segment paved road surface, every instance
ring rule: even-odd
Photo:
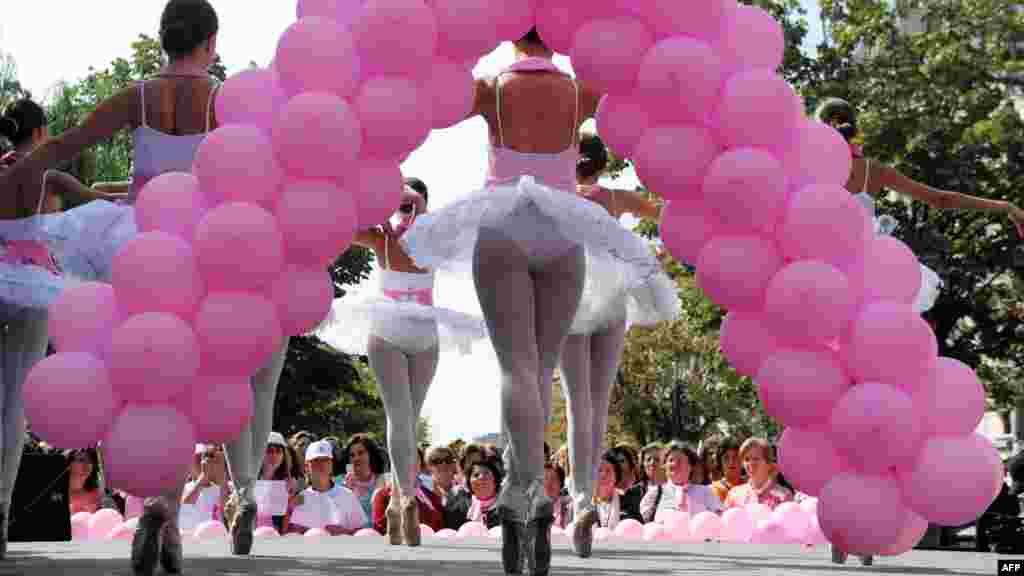
[[[862,567],[854,558],[845,566],[832,565],[826,548],[808,549],[792,546],[708,544],[702,545],[658,544],[645,545],[629,544],[595,545],[595,557],[585,560],[574,557],[566,545],[556,546],[551,576],[695,576],[709,574],[724,576],[795,576],[872,574],[957,576],[962,575],[995,575],[997,555],[965,552],[914,551],[900,557],[877,559],[874,567]],[[502,572],[497,544],[486,540],[454,542],[429,538],[419,549],[386,546],[382,539],[339,537],[310,542],[296,537],[256,543],[255,556],[237,559],[228,555],[227,542],[186,543],[185,574],[192,576],[232,576],[255,575],[292,576],[406,576],[418,575],[477,576],[501,576]],[[130,575],[128,542],[100,542],[92,543],[11,543],[8,560],[0,563],[0,576],[71,576]]]

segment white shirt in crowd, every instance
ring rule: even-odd
[[[323,529],[327,526],[336,526],[345,530],[354,531],[367,525],[368,520],[358,499],[351,490],[341,484],[335,484],[331,489],[325,492],[320,492],[311,487],[306,488],[302,493],[303,503],[293,510],[290,520],[292,524],[312,529],[316,528]]]

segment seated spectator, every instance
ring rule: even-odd
[[[748,480],[745,484],[732,488],[729,492],[725,502],[725,508],[742,507],[755,502],[762,504],[773,510],[781,503],[793,500],[793,492],[776,481],[777,471],[775,455],[771,445],[765,440],[761,438],[750,438],[744,442],[739,451],[740,458],[747,473]]]
[[[554,521],[553,525],[564,529],[567,524],[571,522],[572,512],[572,499],[564,492],[565,476],[564,472],[557,466],[549,461],[545,465],[544,489],[547,496],[552,500],[554,508]]]
[[[481,522],[489,529],[500,525],[501,519],[497,509],[497,492],[503,478],[503,473],[500,461],[493,457],[483,459],[472,465],[467,474],[470,480],[469,487],[471,499],[467,520],[471,522]]]
[[[195,480],[186,483],[182,498],[182,509],[186,516],[194,512],[195,518],[186,521],[185,526],[210,520],[224,522],[224,510],[230,493],[227,480],[227,469],[223,447],[219,445],[197,444],[196,451],[201,457],[201,464],[199,477]]]
[[[734,438],[724,438],[718,447],[717,460],[721,468],[722,474],[720,479],[712,483],[712,489],[720,499],[724,503],[731,489],[743,484],[742,467],[739,451],[740,445]]]
[[[666,453],[667,482],[663,485],[650,487],[644,497],[640,505],[640,511],[644,522],[652,522],[658,517],[658,513],[665,511],[674,511],[687,512],[692,516],[708,510],[717,513],[721,511],[721,502],[708,486],[691,484],[689,481],[691,469],[698,461],[696,451],[680,442],[676,441],[669,444]]]
[[[622,473],[621,480],[618,486],[620,491],[626,492],[636,484],[639,479],[638,464],[638,456],[636,450],[628,444],[623,443],[616,446],[611,450],[618,456],[621,463],[622,469]]]
[[[658,442],[647,444],[640,453],[643,466],[638,469],[639,479],[635,485],[621,494],[621,512],[623,519],[632,519],[643,523],[643,518],[640,512],[640,503],[650,487],[662,485],[665,481],[664,458],[664,446]]]
[[[331,445],[325,441],[318,441],[309,445],[305,457],[309,486],[293,499],[294,508],[289,523],[289,532],[303,533],[312,528],[322,529],[332,535],[350,535],[365,527],[368,522],[360,502],[350,489],[333,481],[334,454]]]
[[[597,481],[594,492],[594,498],[597,526],[614,530],[622,518],[620,492],[618,488],[622,483],[623,471],[623,462],[619,454],[611,450],[604,453],[599,464]]]
[[[270,432],[264,458],[258,480],[284,482],[289,496],[300,492],[297,488],[297,482],[291,477],[292,463],[287,443],[282,435],[277,432]],[[257,519],[257,527],[269,526],[273,527],[280,533],[287,533],[287,514],[278,516],[260,515]]]
[[[723,438],[713,435],[701,442],[698,453],[702,461],[706,480],[705,484],[710,484],[722,478],[721,462],[718,459],[718,450]]]
[[[356,434],[350,438],[343,453],[351,470],[346,472],[343,484],[356,496],[363,510],[366,523],[363,527],[372,527],[372,500],[374,493],[388,485],[389,481],[386,475],[386,462],[383,451],[373,439],[368,434]]]
[[[444,528],[456,530],[465,522],[468,511],[468,504],[464,509],[456,505],[458,500],[454,497],[455,488],[454,484],[457,470],[457,464],[454,451],[445,446],[437,446],[432,448],[427,452],[425,457],[431,473],[433,493],[440,499],[444,510]]]
[[[474,443],[464,444],[459,460],[458,475],[455,482],[455,486],[456,490],[462,489],[469,493],[469,479],[468,472],[474,464],[483,458],[483,448],[479,445]]]
[[[69,470],[69,507],[71,515],[81,512],[95,513],[102,505],[102,496],[99,484],[99,465],[98,456],[94,448],[70,450],[67,455]]]

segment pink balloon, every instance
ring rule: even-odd
[[[223,523],[213,520],[202,522],[194,531],[194,535],[197,540],[208,540],[223,539],[228,537],[228,533],[226,528]]]
[[[304,534],[305,539],[315,539],[326,538],[330,536],[330,535],[326,530],[318,528],[308,529]],[[377,535],[375,531],[374,530],[374,535]]]
[[[642,537],[645,542],[654,542],[662,539],[662,535],[666,532],[665,527],[661,524],[651,523],[649,524],[643,525],[643,533]]]
[[[376,77],[364,83],[355,101],[362,128],[362,144],[365,156],[383,160],[395,160],[416,149],[429,135],[433,120],[430,94],[422,90],[416,83],[401,77]]]
[[[455,530],[449,529],[442,529],[436,533],[437,538],[449,539],[454,537],[458,534]]]
[[[731,25],[724,29],[719,46],[723,59],[730,70],[759,69],[776,70],[782,65],[785,46],[785,41],[782,25],[761,7],[739,4]]]
[[[212,293],[201,304],[195,320],[195,330],[203,356],[203,371],[212,376],[250,376],[266,363],[273,353],[279,350],[283,341],[281,324],[274,304],[267,298],[257,294],[237,292],[233,293]]]
[[[821,260],[837,265],[864,257],[870,239],[866,214],[845,188],[838,186],[812,185],[798,190],[791,196],[779,235],[779,244],[786,257],[796,260],[807,259]]]
[[[326,181],[299,180],[291,183],[285,187],[275,210],[280,231],[285,239],[286,261],[307,266],[316,266],[324,269],[350,246],[358,226],[356,210],[351,194]]]
[[[722,33],[735,18],[736,10],[736,0],[709,0],[687,4],[685,10],[681,10],[676,0],[650,0],[648,8],[644,12],[647,20],[659,39],[676,36],[687,36],[697,38],[706,42],[718,42]]]
[[[801,511],[812,514],[812,515],[816,515],[817,506],[818,500],[815,496],[810,498],[807,498],[801,501],[798,505]]]
[[[320,17],[306,17],[292,24],[279,38],[274,63],[282,90],[288,98],[304,92],[328,92],[341,97],[351,96],[355,92],[360,74],[360,65],[353,34],[333,20]]]
[[[866,303],[879,300],[886,300],[911,304],[915,302],[921,287],[922,277],[920,264],[911,250],[900,240],[891,236],[885,235],[872,238],[868,243],[864,257],[851,267],[850,277],[855,279],[855,289],[862,294],[862,301]]]
[[[142,497],[157,496],[180,486],[191,465],[196,440],[191,422],[187,417],[169,406],[147,406],[127,405],[118,416],[104,438],[101,446],[106,477],[108,485]]]
[[[805,543],[810,546],[824,546],[829,544],[829,541],[822,531],[820,525],[816,511],[810,518],[810,528]]]
[[[928,436],[960,436],[970,434],[976,430],[983,418],[986,407],[986,396],[984,388],[971,368],[965,364],[953,358],[939,357],[934,372],[912,395],[915,404],[922,417],[923,433]]]
[[[336,177],[342,174],[345,166],[349,166],[358,158],[361,145],[361,124],[353,109],[346,101],[331,94],[322,92],[307,92],[292,98],[283,108],[274,123],[272,132],[274,148],[280,164],[289,175],[308,179],[323,179]]]
[[[593,537],[595,541],[602,542],[607,540],[611,537],[612,533],[607,527],[597,527],[593,529]]]
[[[26,418],[31,422],[32,431],[53,446],[67,449],[91,447],[102,439],[114,418],[120,403],[111,384],[108,371],[104,363],[91,354],[80,352],[61,352],[42,359],[29,370],[23,385],[23,394]]]
[[[730,311],[724,319],[720,329],[720,344],[723,354],[737,372],[745,376],[755,376],[769,354],[781,346],[772,329],[759,314]]]
[[[712,219],[707,213],[703,204],[694,198],[667,201],[661,212],[660,225],[660,234],[665,247],[676,260],[692,265],[696,265],[701,252],[710,240],[715,232]]]
[[[352,26],[356,44],[364,68],[363,73],[364,80],[379,75],[392,75],[416,77],[424,73],[423,64],[431,61],[437,47],[438,33],[438,23],[432,10],[421,0],[366,0],[363,14]]]
[[[498,24],[502,17],[502,10],[513,2],[478,2],[471,0],[428,0],[437,21],[438,39],[437,53],[441,58],[458,61],[464,61],[471,58],[477,58],[493,50],[498,41]]]
[[[431,74],[423,89],[431,96],[432,120],[432,128],[439,129],[449,128],[467,118],[472,110],[475,96],[475,86],[471,70],[460,64],[445,60],[436,60],[433,65]],[[484,5],[488,3],[478,3]]]
[[[199,180],[201,188],[210,201],[210,207],[229,202],[246,202],[266,207],[271,206],[276,199],[282,175],[268,134],[256,126],[234,124],[221,127],[207,135],[196,151],[192,171]]]
[[[731,310],[756,311],[764,308],[765,288],[782,267],[783,261],[774,243],[757,236],[716,236],[704,245],[697,259],[697,284],[714,303]]]
[[[576,0],[572,1],[558,0],[537,0],[535,25],[539,36],[550,49],[557,53],[568,55],[571,50],[576,32],[589,18],[587,3]]]
[[[780,337],[789,342],[802,345],[822,345],[838,338],[843,328],[849,321],[854,311],[855,302],[846,276],[834,267],[818,261],[800,261],[788,265],[777,273],[768,286],[765,298],[765,318]]]
[[[614,531],[615,535],[621,538],[633,540],[638,540],[643,538],[644,528],[641,523],[633,519],[626,519],[619,522]]]
[[[175,235],[187,242],[193,241],[196,226],[208,208],[208,200],[199,188],[199,180],[189,173],[169,172],[153,178],[143,188],[135,205],[135,213],[138,230],[142,233],[159,231]]]
[[[71,518],[72,541],[75,542],[88,540],[90,535],[89,532],[89,517],[81,517],[79,513]]]
[[[818,508],[818,518],[821,529],[831,542],[845,552],[856,554],[876,554],[897,540],[909,511],[903,503],[898,485],[889,478],[851,474],[840,474],[831,480],[822,490]]]
[[[284,336],[298,336],[311,332],[325,319],[330,311],[334,295],[334,285],[330,275],[321,268],[307,268],[289,265],[281,276],[274,284],[271,292],[273,301],[277,307],[278,314]]]
[[[457,532],[457,535],[461,538],[482,538],[488,536],[488,530],[485,525],[479,522],[467,522],[461,526]]]
[[[771,232],[780,225],[785,209],[787,200],[786,174],[779,161],[771,154],[751,148],[741,148],[727,151],[714,160],[704,180],[702,189],[703,197],[712,214],[726,227]]]
[[[91,516],[88,526],[89,538],[95,540],[104,539],[115,529],[123,523],[123,518],[116,510],[108,509],[101,509]]]
[[[189,411],[197,440],[213,444],[234,441],[249,423],[254,413],[254,397],[248,377],[225,377],[221,378],[201,375],[195,379],[191,389],[191,393],[182,403]]]
[[[281,272],[284,260],[283,249],[283,239],[275,218],[270,212],[256,205],[240,203],[231,203],[219,206],[209,212],[199,224],[194,245],[198,267],[209,291],[240,290],[260,289],[274,281]]]
[[[147,312],[165,312],[186,320],[191,319],[204,291],[191,245],[177,236],[163,232],[156,231],[143,233],[132,239],[117,252],[113,259],[111,277],[119,305],[124,314],[129,315]]]
[[[133,316],[113,331],[110,356],[110,378],[119,398],[125,401],[140,404],[166,404],[181,393],[189,381],[195,377],[199,367],[200,358],[199,345],[190,325],[172,313],[148,312]]]
[[[270,129],[280,108],[286,100],[284,93],[279,84],[276,71],[270,68],[257,68],[242,71],[228,78],[218,90],[215,101],[215,109],[218,122],[221,126],[231,124],[252,124],[264,129]]]
[[[850,386],[850,382],[835,356],[829,353],[781,349],[767,357],[755,377],[759,395],[767,414],[785,425],[806,429],[826,430],[832,409]]]
[[[275,539],[280,538],[280,534],[272,527],[268,526],[257,527],[254,532],[254,536],[258,539]]]
[[[116,527],[107,535],[107,539],[112,540],[118,540],[131,541],[137,528],[138,518],[134,518],[126,521]]]
[[[733,75],[726,83],[721,103],[716,115],[717,121],[716,132],[723,145],[730,147],[755,147],[773,150],[793,136],[798,126],[797,103],[798,98],[792,87],[770,70],[757,69]]]
[[[716,514],[706,511],[698,514],[691,519],[690,524],[690,532],[695,540],[702,541],[717,540],[721,536],[722,524],[721,520]]]
[[[759,502],[755,502],[748,504],[744,507],[747,512],[756,526],[757,525],[771,517],[772,510],[767,506]]]
[[[642,61],[646,63],[644,56],[654,43],[653,36],[644,23],[637,19],[620,18],[593,20],[585,24],[576,31],[570,53],[574,70],[581,79],[587,82],[599,93],[609,93],[628,94],[633,90]]]
[[[901,476],[902,496],[909,507],[931,523],[947,526],[959,526],[975,520],[986,510],[996,496],[1003,474],[1003,469],[998,452],[989,440],[980,434],[974,433],[958,437],[935,437],[927,441],[912,471]]]
[[[94,282],[88,282],[67,287],[50,305],[48,317],[48,328],[50,337],[56,350],[63,352],[89,352],[101,358],[106,356],[109,346],[109,337],[115,325],[121,318],[114,290],[110,284]]]
[[[399,209],[403,187],[403,177],[397,162],[377,161],[361,158],[352,174],[348,176],[344,189],[349,190],[356,209],[358,230],[364,230],[387,222],[393,213]]]
[[[690,38],[676,36],[662,40],[656,44],[642,57],[636,77],[636,90],[633,97],[646,103],[650,114],[658,123],[701,123],[707,114],[712,111],[719,101],[724,81],[720,60],[716,52],[706,43]]]
[[[501,535],[501,528],[499,525],[488,530],[487,536],[492,539],[500,539]]]
[[[636,147],[633,159],[636,163],[637,174],[648,188],[665,199],[670,200],[699,197],[704,176],[712,161],[719,151],[706,130],[695,126],[662,125],[648,129],[641,138]]]
[[[639,98],[629,95],[606,94],[601,98],[595,117],[597,129],[602,138],[611,149],[621,157],[632,158],[636,146],[652,123],[651,113]]]
[[[722,516],[722,523],[720,536],[722,541],[736,543],[744,543],[749,542],[754,534],[755,525],[750,515],[747,510],[740,508],[732,508],[725,511]]]
[[[535,23],[536,5],[536,0],[503,0],[490,3],[498,6],[496,23],[498,40],[518,40],[528,33]]]
[[[817,431],[810,431],[789,427],[783,431],[779,441],[779,466],[786,478],[800,491],[811,496],[818,496],[825,485],[830,479],[843,471],[843,463],[834,448],[830,437]]]
[[[812,184],[818,184],[830,186],[844,186],[851,173],[852,157],[849,144],[834,128],[824,123],[806,119],[802,119],[798,124],[797,130],[787,146],[781,150],[781,158],[791,182],[792,189],[799,189]]]
[[[927,531],[929,526],[927,520],[915,513],[909,510],[899,534],[895,542],[883,548],[880,552],[881,555],[900,555],[913,549],[921,540]]]
[[[912,391],[922,379],[928,377],[936,365],[938,345],[936,338],[930,327],[909,304],[885,302],[875,302],[861,309],[844,338],[842,349],[846,366],[856,381],[884,382]]]
[[[420,532],[421,538],[428,538],[434,536],[434,530],[429,526],[425,524],[420,524]]]
[[[837,450],[856,470],[867,473],[881,474],[898,465],[914,461],[922,446],[921,421],[909,395],[891,386],[868,382],[852,387],[834,407],[831,414],[831,436]]]
[[[791,541],[782,520],[770,515],[768,518],[758,522],[752,539],[752,543],[777,545],[790,543]]]
[[[299,20],[310,17],[319,17],[333,20],[343,26],[349,26],[361,15],[364,4],[364,0],[299,0],[297,6],[297,16]]]

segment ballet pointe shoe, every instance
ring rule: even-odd
[[[873,564],[873,556],[869,555],[865,556],[861,556],[859,557],[860,563],[864,566],[872,566]]]
[[[551,527],[554,521],[553,501],[544,493],[543,478],[534,481],[527,493],[530,503],[528,516],[525,529],[527,555],[526,559],[528,574],[532,576],[548,576],[551,557]]]
[[[8,535],[8,507],[3,505],[0,509],[0,560],[6,559]]]
[[[832,562],[836,564],[845,564],[848,557],[848,554],[842,551],[838,548],[832,545],[831,552]]]
[[[391,499],[388,506],[385,511],[387,536],[389,544],[397,546],[402,544],[402,511],[399,506],[400,497],[396,496],[396,491],[393,491]]]
[[[496,510],[501,523],[502,545],[502,561],[505,574],[510,575],[522,575],[527,553],[526,546],[526,527],[524,519],[524,513],[527,503],[521,489],[512,486],[507,480],[503,487]]]
[[[258,510],[252,494],[252,484],[250,483],[238,489],[238,507],[231,526],[231,550],[233,555],[249,555],[253,546],[254,533]]]
[[[131,558],[132,571],[135,576],[151,576],[155,573],[156,567],[161,555],[161,536],[163,528],[167,521],[168,513],[164,503],[160,501],[147,503],[142,515],[139,519],[132,543]]]
[[[168,521],[164,525],[161,535],[160,564],[166,574],[182,574],[183,557],[182,542],[180,529],[174,521]]]
[[[421,538],[418,508],[418,503],[415,497],[401,497],[402,535],[405,544],[411,547],[415,547],[421,545]]]
[[[598,518],[595,510],[592,506],[588,506],[577,516],[572,537],[572,544],[574,552],[581,558],[586,558],[590,557],[592,553],[593,533],[593,527],[597,522]]]

